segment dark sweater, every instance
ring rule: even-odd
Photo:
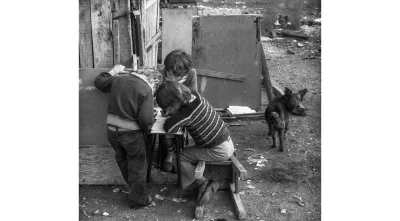
[[[95,80],[94,84],[96,88],[105,93],[110,93],[108,103],[108,113],[114,115],[118,116],[121,118],[136,121],[143,132],[147,132],[151,127],[153,123],[153,97],[152,90],[148,84],[142,79],[131,74],[116,76],[111,76],[107,71],[99,74]]]
[[[208,102],[196,92],[191,93],[196,97],[193,101],[187,104],[182,105],[179,109],[177,113],[167,119],[164,125],[164,129],[169,132],[174,133],[178,131],[180,127],[185,126],[195,142],[198,147],[207,148],[211,148],[222,143],[227,140],[230,133],[224,122]]]

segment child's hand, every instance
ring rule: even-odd
[[[118,64],[114,66],[108,73],[109,73],[113,76],[114,76],[121,73],[127,73],[125,70],[124,72],[125,66]]]
[[[153,96],[157,88],[158,83],[160,82],[159,79],[152,79],[154,80],[150,80],[150,84],[153,92]]]

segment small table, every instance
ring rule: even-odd
[[[151,131],[148,135],[147,140],[148,161],[147,176],[147,181],[148,183],[150,179],[153,160],[154,147],[155,145],[156,139],[158,135],[174,135],[177,157],[176,155],[177,161],[177,165],[178,185],[178,197],[181,197],[181,192],[182,188],[181,184],[180,161],[180,153],[184,146],[185,142],[184,134],[183,130],[178,131],[180,132],[174,133],[170,133],[166,132],[163,128],[164,123],[167,118],[161,116],[161,109],[159,108],[154,108],[157,112],[156,118],[156,122],[154,123]]]

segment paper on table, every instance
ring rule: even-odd
[[[161,109],[159,108],[155,108],[155,109],[157,112],[156,118],[155,116],[156,121],[153,125],[151,131],[151,133],[158,133],[163,134],[167,133],[164,129],[164,124],[167,118],[168,117],[163,117],[161,114]],[[179,131],[176,133],[181,133],[182,131],[180,128]]]
[[[166,132],[163,127],[165,122],[167,118],[160,116],[156,116],[156,122],[153,124],[151,132],[154,133],[166,133]]]

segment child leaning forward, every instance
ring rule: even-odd
[[[175,50],[169,53],[168,53],[164,60],[163,81],[167,80],[176,81],[186,86],[192,92],[197,92],[197,75],[196,71],[192,67],[192,60],[188,54],[181,50]],[[164,171],[171,171],[172,167],[172,159],[175,148],[173,141],[173,136],[167,135],[163,136],[160,136],[160,140],[164,145],[166,152],[164,152],[166,155],[164,159],[163,168]]]
[[[195,174],[196,164],[200,161],[226,161],[232,157],[234,150],[234,146],[230,136],[230,133],[226,125],[216,112],[206,100],[196,92],[192,92],[185,86],[175,81],[167,81],[162,83],[156,92],[156,100],[163,113],[164,116],[170,116],[166,121],[164,125],[165,130],[172,133],[177,132],[181,127],[185,127],[195,142],[195,145],[185,147],[180,156],[180,164],[183,189],[193,184],[199,187],[198,199],[195,214],[196,219],[200,219],[203,216],[204,204],[208,202],[210,198],[210,194],[218,190],[219,185],[218,181],[208,180],[203,176],[200,180],[195,178]],[[174,154],[172,162],[176,165],[176,157]]]

